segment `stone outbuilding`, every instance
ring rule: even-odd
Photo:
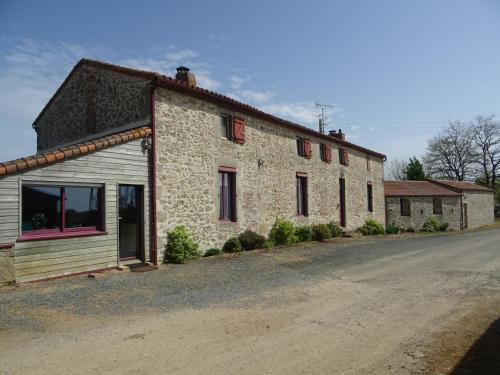
[[[426,220],[432,217],[437,218],[440,222],[449,224],[448,229],[458,230],[462,229],[462,219],[461,208],[462,196],[460,193],[427,181],[384,181],[385,197],[386,225],[395,225],[407,229],[411,228],[418,232],[422,228]]]
[[[437,180],[429,179],[430,182],[439,186],[443,187],[461,194],[462,198],[463,228],[475,228],[480,226],[493,224],[495,219],[494,212],[494,206],[495,202],[493,190],[474,183],[463,181]]]
[[[33,127],[37,134],[37,154],[0,164],[0,282],[36,280],[115,267],[132,262],[162,262],[168,230],[180,224],[186,225],[204,250],[221,246],[228,238],[250,229],[266,236],[278,216],[288,218],[298,225],[337,222],[347,230],[357,229],[370,216],[382,223],[384,219],[383,154],[349,142],[341,132],[322,133],[277,117],[223,95],[197,87],[194,75],[186,67],[180,67],[175,79],[151,72],[127,68],[97,61],[83,59],[73,69],[34,122]]]

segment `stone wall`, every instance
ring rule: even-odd
[[[449,224],[449,229],[457,230],[461,230],[461,220],[460,197],[442,197],[442,203],[443,215],[433,215],[433,197],[410,197],[411,212],[411,216],[401,216],[400,207],[400,197],[386,197],[386,225],[393,224],[406,228],[412,228],[416,230],[420,230],[427,219],[434,216],[443,223],[445,222]]]
[[[464,196],[463,202],[467,204],[468,228],[473,228],[494,223],[494,194],[487,192],[483,192],[465,191]]]
[[[310,137],[313,153],[311,160],[296,155],[296,137],[299,133],[262,120],[219,108],[213,104],[163,89],[156,89],[155,113],[157,132],[157,193],[158,247],[160,254],[164,248],[167,231],[179,224],[187,225],[204,249],[214,246],[220,247],[229,237],[237,235],[248,228],[267,235],[277,216],[284,216],[301,225],[339,221],[339,177],[343,174],[346,180],[347,229],[351,230],[361,226],[367,217],[372,216],[380,222],[384,222],[383,160],[371,156],[371,171],[367,171],[366,154],[355,150],[349,150],[350,164],[347,168],[339,165],[337,144],[332,143],[332,163],[326,163],[320,160],[319,144],[326,141]],[[237,222],[219,222],[217,209],[218,195],[218,166],[235,167],[237,172]],[[243,117],[245,121],[245,145],[240,145],[222,138],[219,133],[221,112]],[[303,172],[308,174],[309,217],[296,217],[296,172]],[[373,214],[367,211],[367,182],[373,183]]]
[[[91,66],[81,65],[68,80],[54,100],[36,123],[37,135],[37,150],[41,151],[82,139],[93,134],[104,133],[113,128],[119,128],[125,126],[138,127],[150,122],[150,98],[148,80]]]
[[[15,281],[15,273],[14,252],[14,247],[4,246],[0,246],[0,285]]]

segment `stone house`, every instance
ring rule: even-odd
[[[429,179],[430,182],[461,194],[462,196],[462,203],[463,225],[464,228],[474,228],[485,225],[489,225],[494,223],[494,203],[495,195],[493,190],[474,183],[463,181],[437,180]]]
[[[449,229],[458,230],[490,224],[494,223],[493,210],[494,205],[493,196],[493,191],[475,184],[466,182],[434,180],[425,181],[384,181],[385,197],[386,225],[393,224],[407,229],[412,228],[419,231],[427,219],[434,216],[441,222],[449,224]]]
[[[194,75],[186,68],[180,67],[175,79],[154,73],[83,59],[73,69],[34,122],[33,127],[37,134],[37,153],[32,156],[0,164],[0,281],[27,281],[114,267],[131,262],[162,262],[167,231],[180,224],[186,225],[204,250],[217,246],[248,228],[267,235],[277,216],[285,217],[300,225],[337,221],[348,231],[357,228],[370,216],[381,222],[384,218],[383,155],[347,141],[341,132],[325,134],[276,117],[223,95],[197,87]]]
[[[406,229],[411,228],[417,231],[421,229],[426,220],[431,217],[435,217],[441,222],[449,224],[449,229],[458,230],[462,229],[461,202],[462,198],[461,194],[441,186],[432,183],[428,181],[384,181],[385,197],[386,225],[393,224]]]

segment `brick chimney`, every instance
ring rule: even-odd
[[[345,134],[341,132],[343,131],[340,128],[338,131],[334,130],[329,131],[329,136],[337,138],[343,140],[345,140]]]
[[[181,66],[177,68],[176,67],[177,72],[175,77],[177,80],[182,81],[186,83],[190,86],[196,86],[196,79],[194,74],[189,71],[190,69],[186,67],[182,66]]]

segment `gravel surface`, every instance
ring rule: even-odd
[[[91,369],[81,356],[73,360],[79,365],[72,370],[121,373],[120,367],[106,368],[109,352],[119,345],[134,346],[133,342],[150,339],[149,348],[180,344],[172,347],[186,353],[186,361],[162,358],[163,350],[150,352],[152,362],[168,361],[172,373],[183,373],[182,369],[189,364],[192,373],[231,373],[238,358],[248,366],[236,372],[249,373],[321,373],[333,371],[359,373],[420,373],[426,370],[425,356],[431,357],[429,344],[440,329],[472,312],[475,307],[500,298],[500,230],[485,230],[447,235],[381,238],[304,244],[300,246],[243,254],[227,258],[206,259],[183,265],[163,265],[157,271],[138,273],[119,271],[97,274],[95,279],[82,276],[47,282],[0,288],[0,351],[11,357],[5,362],[8,374],[23,370],[27,372],[51,373],[56,367],[61,371],[64,364],[56,361],[69,345],[50,346],[65,340],[79,346],[64,355],[70,357],[84,351],[81,346],[96,340],[102,345],[102,357]],[[23,356],[31,351],[33,356],[47,356],[43,366],[20,368],[15,363],[16,355]],[[210,356],[230,349],[226,359],[213,362]],[[145,353],[136,347],[134,360],[143,363]],[[192,351],[205,360],[196,367]],[[120,342],[108,341],[105,335],[124,338]],[[156,370],[143,364],[138,373]],[[16,344],[25,347],[22,353],[15,352]],[[335,348],[334,354],[323,351]],[[129,360],[125,350],[123,361]],[[356,348],[366,350],[356,353]]]

